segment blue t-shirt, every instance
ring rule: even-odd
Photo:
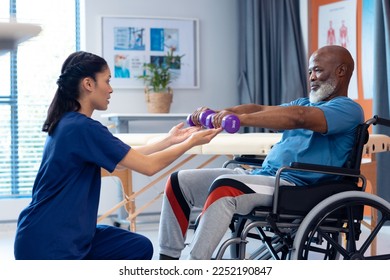
[[[81,259],[87,254],[90,248],[90,244],[95,232],[101,184],[101,166],[111,173],[131,148],[115,137],[100,123],[82,114],[75,112],[65,114],[59,122],[52,135],[47,137],[41,165],[34,183],[31,203],[20,213],[15,244],[15,258],[20,259]]]
[[[296,129],[283,131],[282,138],[271,150],[263,163],[262,168],[253,170],[252,174],[268,175],[275,176],[278,169],[283,166],[287,166],[292,162],[298,162],[336,166],[340,167],[344,165],[352,149],[356,135],[356,127],[364,121],[364,114],[360,105],[347,97],[337,97],[326,102],[310,103],[309,98],[301,98],[280,106],[313,106],[322,110],[325,115],[328,131],[324,134],[305,129]],[[331,176],[319,173],[288,171],[284,171],[281,176],[285,180],[292,182],[298,185],[312,184],[330,177]]]

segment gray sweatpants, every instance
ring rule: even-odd
[[[175,258],[179,258],[185,246],[185,240],[188,227],[188,221],[191,211],[194,207],[203,208],[202,216],[191,245],[190,259],[211,259],[212,255],[228,228],[234,214],[248,214],[255,206],[270,206],[272,202],[274,189],[275,177],[243,174],[242,171],[225,168],[205,169],[183,170],[173,174],[168,179],[163,200],[159,232],[159,239],[160,253]],[[282,185],[295,185],[282,180]],[[218,187],[209,190],[212,185]]]

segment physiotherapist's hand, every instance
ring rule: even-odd
[[[179,123],[179,124],[171,128],[172,129],[168,132],[169,136],[168,137],[171,145],[172,145],[183,142],[185,140],[189,137],[195,132],[201,130],[201,127],[197,126],[188,127],[182,128],[184,127],[184,123]]]
[[[218,128],[216,129],[209,129],[201,130],[192,134],[188,141],[191,141],[193,147],[194,146],[201,145],[209,143],[213,138],[223,130],[222,128]]]

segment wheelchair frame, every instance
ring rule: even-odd
[[[223,259],[225,252],[229,247],[233,259],[309,259],[313,258],[332,259],[390,259],[390,251],[382,254],[372,256],[368,255],[368,248],[372,245],[383,226],[390,221],[390,203],[375,195],[365,192],[366,179],[360,172],[360,168],[364,146],[367,142],[369,137],[368,128],[372,125],[381,125],[390,126],[390,120],[385,119],[375,116],[358,127],[356,140],[350,158],[344,167],[337,167],[298,163],[294,163],[279,169],[276,178],[273,207],[257,207],[250,213],[246,215],[235,215],[231,223],[232,237],[224,241],[217,252],[216,259]],[[312,186],[302,187],[289,187],[280,185],[280,175],[287,170],[294,170],[306,172],[317,172],[339,176],[343,178],[342,180],[323,182]],[[364,218],[364,209],[369,208],[379,214],[380,219],[374,226],[360,247],[357,242],[362,236],[361,226]],[[231,164],[260,165],[262,160],[258,161],[252,157],[246,158],[241,156],[228,161],[223,165],[226,167]],[[248,242],[253,239],[262,243],[257,249],[248,256],[246,250]],[[306,203],[291,203],[292,199],[303,195],[307,196]]]

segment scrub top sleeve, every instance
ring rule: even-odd
[[[117,165],[124,157],[129,151],[132,148],[110,133],[107,128],[100,123],[96,121],[91,120],[91,122],[83,131],[81,137],[86,143],[86,149],[82,152],[84,157],[89,161],[105,169],[110,172],[113,172]]]

